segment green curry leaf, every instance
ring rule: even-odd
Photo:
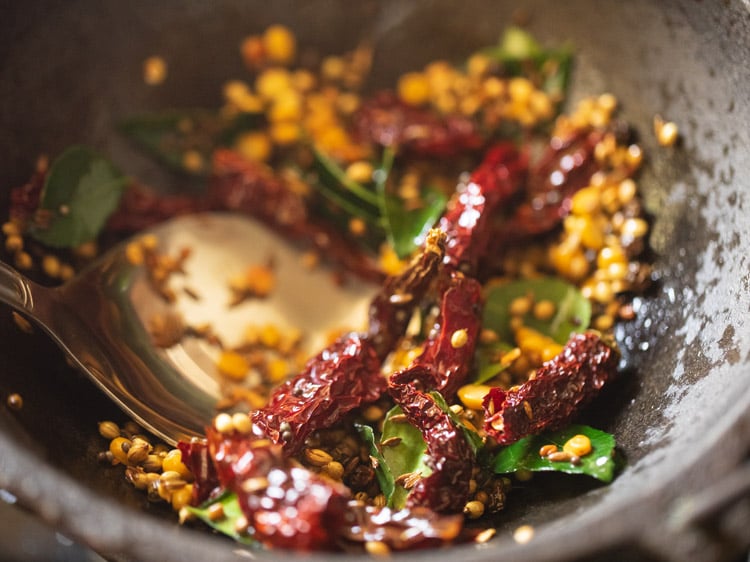
[[[383,152],[381,165],[375,172],[375,185],[379,200],[379,205],[387,240],[399,258],[403,259],[411,255],[423,241],[428,231],[433,227],[444,211],[447,201],[446,195],[439,191],[428,186],[424,186],[420,188],[419,206],[410,209],[406,202],[387,191],[387,183],[395,158],[395,150],[391,147],[386,147]]]
[[[435,189],[426,186],[421,189],[420,206],[413,209],[408,208],[404,201],[397,196],[383,192],[382,194],[386,234],[389,242],[400,259],[410,256],[423,241],[429,230],[433,227],[444,211],[447,201],[446,195]]]
[[[237,522],[240,517],[244,517],[236,494],[229,492],[225,492],[215,499],[207,501],[200,506],[196,507],[187,506],[186,509],[200,519],[209,526],[219,532],[232,538],[238,542],[247,545],[259,547],[260,543],[248,535],[238,533],[236,529]],[[214,521],[209,514],[209,508],[215,504],[220,504],[223,509],[224,516]]]
[[[510,303],[518,297],[532,296],[535,301],[548,300],[555,303],[555,314],[550,320],[537,319],[531,312],[523,317],[524,324],[552,338],[562,345],[566,344],[572,332],[583,332],[588,328],[591,317],[591,303],[580,292],[577,288],[561,280],[552,278],[533,279],[517,281],[492,287],[486,294],[486,302],[483,314],[483,327],[495,331],[503,342],[512,342]]]
[[[617,466],[615,455],[615,439],[613,435],[584,425],[572,425],[562,430],[526,437],[509,446],[503,448],[490,463],[496,474],[514,473],[520,470],[533,471],[554,471],[572,474],[582,474],[590,476],[606,483],[612,482]],[[539,455],[540,447],[549,444],[556,444],[560,450],[571,437],[578,434],[586,435],[591,440],[592,452],[580,458],[580,464],[574,465],[568,461],[551,461]]]
[[[370,426],[362,424],[354,424],[361,438],[368,446],[370,450],[370,455],[377,460],[377,465],[375,469],[376,477],[380,486],[381,490],[387,501],[390,501],[395,490],[395,486],[394,477],[387,462],[383,456],[377,442],[374,430]]]
[[[332,158],[313,146],[312,151],[315,165],[318,175],[317,187],[323,196],[352,216],[357,217],[376,225],[380,223],[380,214],[378,197],[375,191],[347,177],[346,173]]]
[[[438,406],[446,413],[447,413],[453,423],[461,430],[475,455],[483,448],[484,442],[477,432],[467,427],[449,407],[443,396],[438,391],[431,391],[429,394],[435,401]]]
[[[387,413],[384,423],[381,440],[385,441],[394,437],[400,438],[400,442],[395,445],[382,448],[382,456],[391,473],[395,479],[404,474],[418,472],[423,476],[430,475],[431,469],[425,464],[425,455],[427,447],[420,431],[415,427],[406,421],[394,421],[394,416],[402,414],[401,408],[396,406]],[[404,507],[409,491],[400,485],[396,485],[393,493],[388,502],[388,506],[395,509],[400,509]]]
[[[39,209],[49,214],[49,221],[35,223],[30,230],[30,234],[40,242],[53,247],[75,247],[96,238],[111,213],[116,209],[124,190],[127,180],[115,166],[105,158],[91,149],[83,146],[72,146],[60,155],[51,165],[42,191]]]
[[[503,341],[498,343],[478,346],[475,355],[477,363],[477,374],[474,380],[475,384],[481,384],[493,378],[509,367],[511,363],[502,364],[497,357],[500,353],[506,353],[514,348]]]
[[[508,27],[498,44],[482,51],[486,55],[503,65],[506,74],[513,76],[526,76],[547,92],[555,100],[563,101],[566,93],[572,68],[573,56],[570,48],[545,49],[529,32],[517,27]]]

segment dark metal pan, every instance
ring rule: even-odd
[[[108,153],[128,172],[168,187],[168,180],[159,176],[113,132],[113,122],[134,112],[173,106],[216,106],[220,82],[242,70],[235,54],[239,39],[276,21],[294,27],[301,41],[325,52],[340,52],[368,33],[377,41],[373,85],[385,84],[401,70],[420,66],[432,58],[461,56],[495,40],[520,7],[529,17],[530,30],[551,44],[569,40],[578,53],[574,93],[613,91],[623,103],[624,116],[640,130],[649,157],[641,182],[654,225],[651,240],[659,279],[655,291],[641,301],[638,319],[617,331],[633,367],[588,415],[615,434],[628,461],[628,468],[609,487],[561,487],[552,479],[536,494],[521,491],[499,522],[499,537],[486,545],[409,555],[412,559],[543,560],[598,557],[723,560],[742,552],[750,542],[749,464],[750,418],[750,222],[747,179],[750,175],[750,9],[740,1],[519,2],[481,0],[413,2],[232,2],[227,0],[170,2],[69,0],[5,4],[0,10],[0,205],[7,206],[8,189],[26,179],[38,153],[56,154],[68,144],[85,141]],[[236,559],[236,545],[178,525],[117,477],[97,466],[96,453],[102,447],[95,422],[120,415],[101,393],[65,365],[60,353],[44,337],[20,334],[4,310],[0,318],[0,395],[20,391],[26,402],[20,413],[0,408],[0,485],[50,524],[114,560]],[[146,88],[139,79],[142,60],[155,52],[170,60],[170,79],[162,88]],[[683,140],[676,149],[658,148],[651,132],[651,120],[657,112],[680,124]],[[537,533],[528,545],[514,544],[510,530],[523,523],[534,524]]]

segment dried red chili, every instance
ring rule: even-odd
[[[336,537],[343,526],[349,494],[346,487],[293,464],[284,453],[281,446],[266,439],[252,438],[236,434],[222,434],[212,428],[207,429],[208,446],[216,467],[219,480],[223,487],[236,493],[241,508],[253,532],[253,536],[267,546],[303,550],[331,549],[334,545]]]
[[[601,166],[594,157],[595,146],[602,139],[602,133],[597,131],[590,132],[578,132],[566,138],[553,137],[539,161],[529,169],[525,199],[516,209],[511,218],[500,225],[500,231],[495,238],[501,245],[510,241],[547,232],[555,228],[570,211],[572,196],[580,189],[589,184],[594,173],[601,170]]]
[[[195,212],[206,209],[207,204],[203,199],[186,195],[162,195],[143,185],[134,182],[125,191],[116,210],[108,219],[106,228],[110,231],[124,233],[137,232],[160,223],[169,218]]]
[[[393,92],[383,91],[366,101],[354,115],[352,121],[352,127],[357,137],[361,140],[383,146],[397,147],[400,152],[422,157],[450,157],[479,149],[485,144],[477,124],[473,120],[461,115],[442,116],[431,110],[409,106],[399,100]]]
[[[32,219],[39,205],[42,191],[46,180],[47,171],[45,166],[44,168],[36,170],[28,182],[18,187],[11,189],[10,194],[9,218],[22,224],[26,223]]]
[[[414,366],[393,375],[389,381],[388,390],[396,403],[401,407],[409,422],[420,430],[427,445],[428,465],[433,471],[430,475],[419,480],[408,496],[407,505],[427,507],[439,513],[456,513],[462,510],[468,498],[470,481],[474,464],[474,454],[462,432],[427,392],[436,386],[435,371],[424,366]]]
[[[369,319],[368,338],[374,345],[381,360],[392,351],[398,339],[402,337],[411,318],[411,313],[425,295],[430,285],[436,277],[445,252],[445,235],[438,230],[434,229],[428,233],[422,251],[402,274],[389,277],[385,280],[382,288],[371,302],[369,309]]]
[[[561,428],[570,423],[575,414],[595,397],[606,382],[615,376],[619,355],[615,348],[604,342],[596,332],[574,335],[564,347],[561,353],[538,369],[535,377],[515,389],[506,392],[494,386],[484,398],[485,425],[484,430],[500,444],[510,444],[528,435]]]
[[[360,505],[351,505],[346,514],[346,523],[341,532],[343,540],[357,543],[374,542],[385,543],[391,550],[406,550],[437,547],[453,541],[462,540],[463,522],[463,515],[441,515],[427,508],[417,507],[395,511],[391,509]]]
[[[503,204],[507,203],[523,184],[529,159],[525,152],[520,152],[513,143],[505,142],[490,149],[482,162],[472,174],[467,183],[459,185],[457,192],[450,201],[446,212],[440,222],[440,228],[447,233],[446,262],[455,267],[474,272],[480,259],[485,255],[492,235],[491,222],[492,218]]]
[[[300,450],[307,436],[315,430],[332,426],[347,413],[363,404],[373,402],[381,396],[386,388],[386,382],[380,371],[381,362],[371,342],[358,334],[352,333],[341,338],[309,361],[303,371],[277,389],[266,407],[251,413],[256,431],[274,442],[283,444],[285,452],[290,455]]]
[[[207,442],[204,440],[194,439],[189,442],[179,442],[178,447],[182,455],[182,461],[188,468],[194,477],[194,484],[191,504],[197,505],[221,493],[221,488],[213,461],[209,454]]]
[[[481,285],[474,279],[455,272],[443,293],[440,313],[435,323],[435,328],[425,344],[422,354],[415,360],[415,364],[428,369],[433,373],[434,381],[430,389],[441,391],[446,398],[452,397],[465,380],[472,367],[476,341],[481,325]],[[453,336],[462,330],[466,338]],[[456,340],[460,340],[459,346]]]

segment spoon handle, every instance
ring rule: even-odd
[[[4,262],[0,261],[0,301],[18,310],[33,313],[34,307],[34,293],[32,289],[32,282]]]

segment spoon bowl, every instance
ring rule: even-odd
[[[38,285],[0,262],[0,300],[36,322],[59,345],[73,363],[89,376],[116,404],[141,425],[170,444],[201,435],[215,414],[225,381],[215,368],[220,349],[201,337],[187,335],[165,347],[157,346],[148,326],[155,317],[177,317],[186,326],[209,326],[222,343],[231,346],[241,343],[248,325],[273,325],[281,329],[299,329],[304,336],[303,352],[311,353],[323,346],[327,334],[339,329],[358,329],[364,325],[368,303],[376,288],[363,282],[338,285],[331,271],[323,267],[311,269],[304,264],[302,251],[249,217],[225,213],[205,213],[174,218],[138,235],[156,240],[159,255],[175,256],[184,250],[190,251],[180,275],[170,277],[170,290],[175,296],[171,303],[153,286],[143,265],[135,265],[128,255],[128,241],[112,249],[70,282],[52,289]],[[248,270],[248,266],[272,263],[275,281],[271,294],[265,298],[251,298],[233,304],[229,279]]]

